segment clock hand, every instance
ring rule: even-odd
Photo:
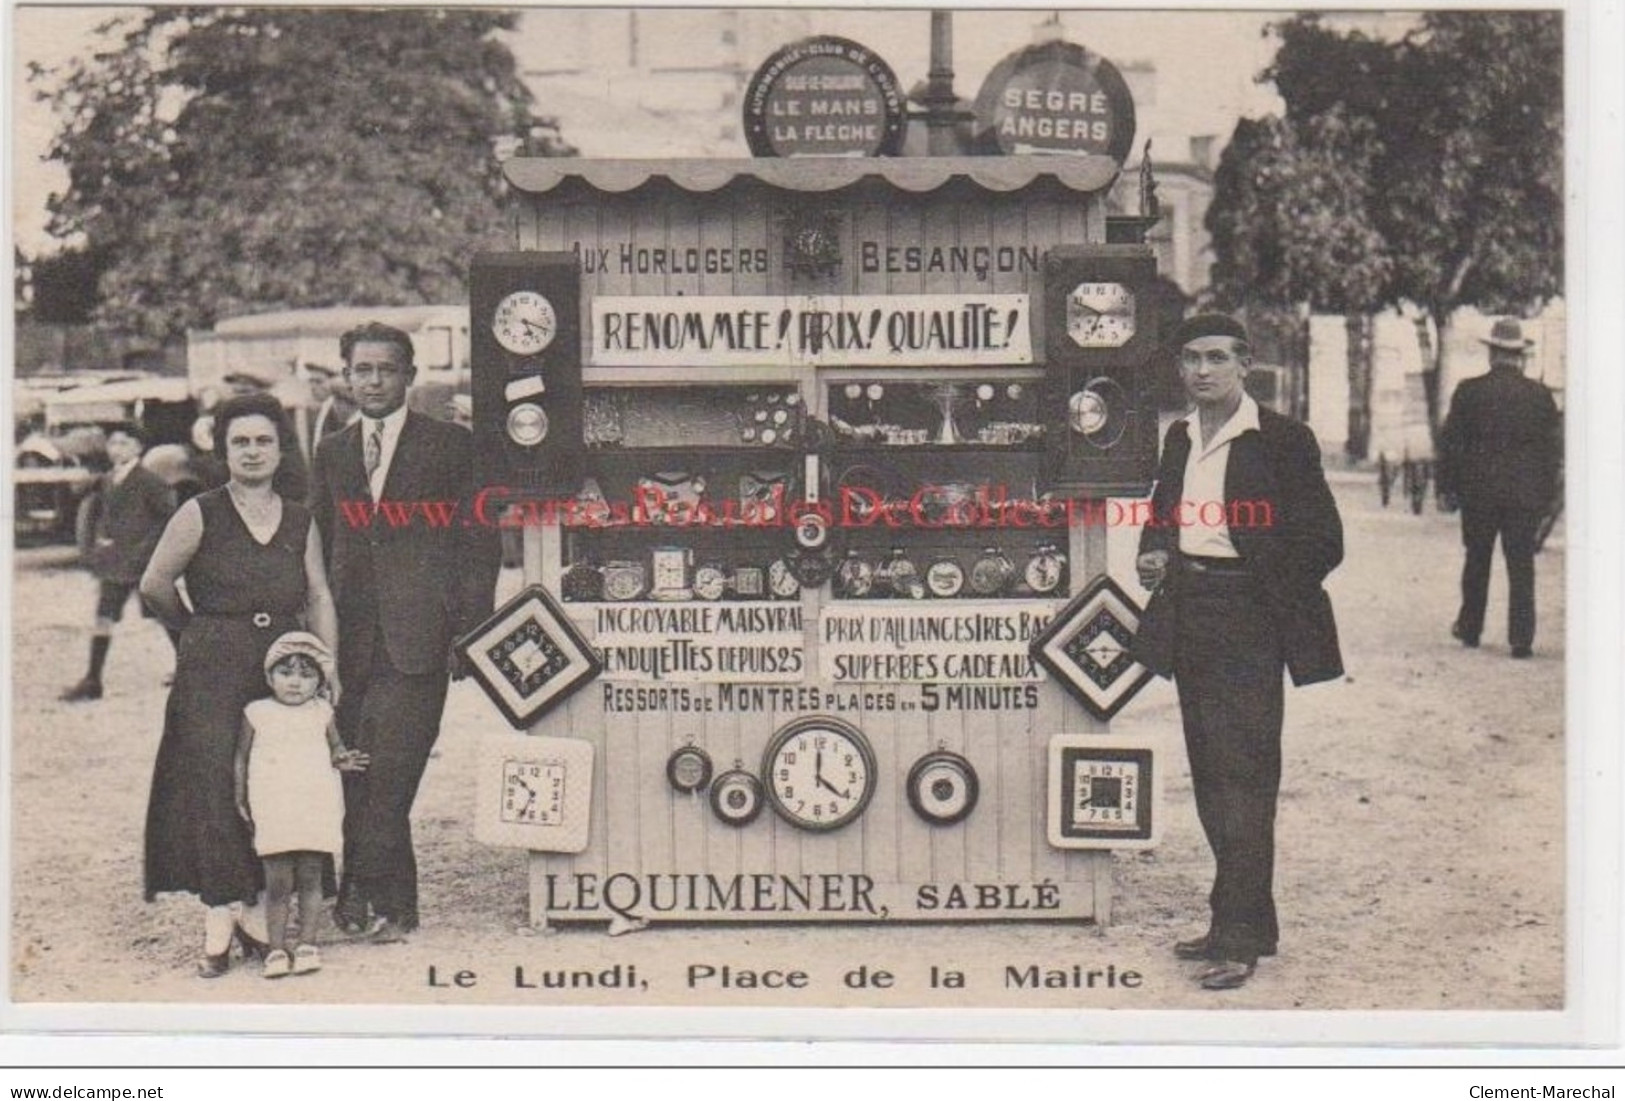
[[[524,781],[522,777],[516,775],[511,778],[534,797],[535,791],[529,784]]]
[[[520,318],[520,323],[528,329],[545,333],[548,331],[547,326],[531,320],[527,318]]]
[[[815,784],[822,787],[843,798],[847,797],[846,793],[842,792],[834,787],[820,775],[815,773]]]

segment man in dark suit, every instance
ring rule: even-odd
[[[1207,933],[1173,945],[1176,956],[1205,961],[1197,980],[1207,990],[1241,987],[1254,972],[1258,958],[1276,954],[1279,933],[1273,893],[1274,821],[1280,781],[1284,667],[1296,686],[1332,679],[1343,672],[1332,608],[1321,582],[1342,559],[1342,524],[1322,470],[1317,442],[1308,427],[1259,406],[1243,389],[1252,358],[1245,330],[1234,318],[1215,314],[1188,318],[1176,332],[1180,374],[1196,409],[1171,425],[1164,442],[1149,524],[1143,529],[1138,564],[1141,582],[1153,591],[1135,641],[1135,653],[1149,669],[1176,681],[1198,815],[1216,862]]]
[[[82,552],[100,582],[88,671],[78,683],[63,692],[60,698],[68,703],[95,700],[103,695],[102,675],[114,625],[120,618],[175,507],[173,493],[161,477],[141,464],[144,442],[140,428],[130,424],[117,426],[107,434],[106,449],[113,468],[101,478],[85,504],[86,513],[81,521]]]
[[[449,671],[456,671],[452,642],[491,613],[499,564],[496,531],[469,522],[475,489],[472,434],[466,429],[408,411],[404,401],[415,374],[412,342],[404,331],[371,322],[343,334],[340,353],[361,418],[320,444],[314,462],[312,507],[324,541],[339,620],[339,727],[348,746],[370,756],[367,772],[345,774],[344,863],[337,916],[340,925],[383,943],[398,941],[419,924],[416,866],[410,828],[410,809],[440,726]],[[371,511],[379,502],[415,505],[405,519]]]
[[[1479,646],[1495,541],[1500,536],[1509,582],[1508,640],[1512,658],[1531,658],[1535,630],[1534,559],[1538,524],[1553,502],[1561,453],[1561,419],[1551,394],[1540,382],[1523,377],[1524,358],[1532,342],[1524,338],[1519,320],[1505,317],[1494,322],[1488,340],[1490,367],[1488,374],[1463,381],[1456,389],[1442,434],[1438,477],[1441,494],[1460,503],[1466,557],[1461,580],[1461,606],[1451,633],[1468,648]]]

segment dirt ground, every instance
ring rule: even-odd
[[[1301,1009],[1558,1009],[1564,1005],[1563,529],[1537,560],[1540,625],[1534,661],[1512,662],[1505,651],[1505,579],[1498,565],[1483,649],[1466,652],[1448,637],[1461,558],[1455,517],[1381,509],[1369,478],[1335,479],[1347,530],[1347,560],[1330,583],[1350,673],[1344,682],[1289,692],[1277,868],[1283,947],[1241,991],[1201,992],[1167,945],[1202,928],[1211,863],[1197,824],[1181,753],[1169,783],[1163,845],[1116,861],[1116,919],[1107,929],[1064,924],[662,927],[612,939],[597,925],[538,937],[526,925],[523,855],[479,846],[470,833],[475,732],[491,713],[471,683],[455,684],[439,754],[431,763],[415,811],[425,925],[406,945],[367,946],[329,934],[322,973],[272,983],[243,966],[210,983],[192,977],[201,939],[200,908],[188,899],[141,902],[142,825],[171,655],[159,627],[130,613],[116,634],[103,702],[68,707],[55,694],[81,674],[94,587],[64,548],[36,547],[16,553],[12,636],[11,996],[19,1002],[408,1003],[567,1005],[796,1005]],[[806,970],[806,990],[699,993],[685,983],[689,965]],[[638,972],[632,989],[546,990],[517,986],[515,972],[619,966]],[[1173,688],[1156,681],[1115,720],[1114,730],[1178,729]],[[1030,966],[1103,972],[1091,989],[1009,990],[1003,969]],[[851,991],[842,977],[860,964],[894,973],[891,989]],[[964,972],[963,991],[929,987],[930,967]],[[1108,980],[1106,970],[1138,973],[1138,986]],[[437,982],[471,971],[473,986],[430,985]]]

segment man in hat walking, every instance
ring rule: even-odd
[[[1531,658],[1535,628],[1534,561],[1537,528],[1555,493],[1561,452],[1561,418],[1550,392],[1540,382],[1524,377],[1523,368],[1531,341],[1524,337],[1520,321],[1511,317],[1495,320],[1488,338],[1489,373],[1465,380],[1456,388],[1442,433],[1438,479],[1441,493],[1459,502],[1466,556],[1461,579],[1461,606],[1451,633],[1468,648],[1478,647],[1483,626],[1496,537],[1500,537],[1509,583],[1508,642],[1513,659]]]
[[[1241,987],[1253,974],[1259,957],[1276,955],[1279,933],[1273,892],[1274,822],[1280,782],[1285,670],[1297,686],[1335,679],[1343,672],[1332,607],[1321,583],[1343,557],[1341,521],[1321,467],[1319,447],[1309,428],[1259,405],[1243,389],[1252,354],[1244,326],[1224,314],[1187,318],[1174,337],[1181,377],[1195,409],[1168,429],[1137,563],[1142,584],[1152,591],[1133,649],[1146,668],[1176,681],[1197,812],[1216,863],[1207,932],[1172,946],[1176,957],[1203,962],[1195,978],[1207,990]]]

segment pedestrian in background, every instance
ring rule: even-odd
[[[141,576],[175,507],[173,494],[164,479],[141,464],[145,438],[137,425],[125,423],[110,430],[105,445],[113,468],[101,477],[85,504],[86,514],[81,521],[81,552],[98,579],[98,593],[88,670],[81,680],[61,694],[62,701],[79,702],[100,699],[103,694],[103,673],[114,627],[140,582]],[[171,632],[172,644],[178,636]]]
[[[1141,584],[1153,591],[1134,641],[1135,653],[1148,669],[1176,681],[1197,812],[1216,863],[1207,932],[1172,946],[1176,957],[1203,961],[1196,980],[1206,990],[1241,987],[1253,975],[1259,957],[1276,955],[1279,933],[1273,889],[1276,808],[1281,778],[1284,669],[1298,686],[1332,679],[1343,673],[1335,622],[1322,582],[1343,558],[1341,521],[1322,470],[1318,444],[1308,427],[1260,406],[1243,388],[1252,355],[1243,325],[1224,314],[1189,317],[1175,334],[1180,374],[1195,409],[1172,424],[1165,438],[1152,500],[1153,522],[1144,526],[1137,563]],[[1268,515],[1258,526],[1179,524],[1188,506],[1207,517],[1209,501],[1246,503],[1255,516]]]
[[[1465,560],[1461,577],[1461,605],[1451,632],[1465,647],[1477,648],[1482,634],[1495,541],[1499,536],[1507,569],[1509,596],[1507,639],[1513,659],[1531,658],[1536,624],[1534,565],[1537,529],[1556,492],[1561,454],[1561,418],[1550,392],[1542,384],[1523,375],[1524,364],[1532,341],[1525,338],[1518,318],[1497,319],[1484,343],[1489,349],[1489,373],[1465,380],[1456,388],[1441,436],[1439,488],[1442,495],[1460,506]]]

